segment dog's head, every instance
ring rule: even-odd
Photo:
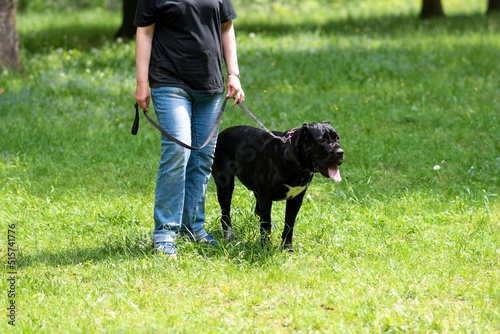
[[[341,181],[340,171],[338,167],[343,163],[344,157],[344,152],[339,143],[339,135],[329,122],[325,122],[306,124],[305,122],[297,131],[291,146],[296,150],[301,166],[307,166],[307,169],[313,172],[319,172],[325,177],[334,179],[337,183]]]

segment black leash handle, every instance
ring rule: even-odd
[[[177,144],[185,148],[192,150],[199,150],[205,147],[210,141],[215,134],[219,126],[229,97],[226,97],[222,105],[215,123],[208,137],[201,147],[194,147],[187,144],[179,140],[170,134],[166,131],[158,124],[154,120],[150,118],[147,112],[143,110],[144,115],[149,122],[166,137]],[[242,103],[238,102],[237,104],[242,110],[246,112],[249,117],[255,122],[267,133],[274,138],[281,140],[284,144],[290,139],[286,137],[281,137],[276,135],[265,127],[263,123],[248,109]],[[139,127],[139,107],[136,102],[134,106],[136,111],[135,118],[131,130],[131,135],[136,135],[138,131]]]

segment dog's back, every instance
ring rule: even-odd
[[[222,152],[226,153],[239,151],[243,151],[247,148],[261,149],[264,143],[273,138],[264,131],[260,129],[250,126],[240,125],[238,126],[228,127],[219,134],[218,137],[215,155],[221,156]],[[273,133],[281,135],[278,131]]]

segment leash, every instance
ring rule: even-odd
[[[211,140],[218,128],[220,124],[221,119],[228,101],[229,97],[226,97],[222,105],[216,120],[212,129],[208,137],[204,143],[199,147],[194,147],[187,144],[179,140],[172,135],[166,131],[149,116],[147,112],[143,110],[144,115],[149,122],[158,130],[165,136],[172,141],[181,146],[190,150],[199,150],[205,147]],[[281,137],[276,135],[265,127],[263,123],[248,109],[242,103],[238,102],[237,105],[255,122],[267,133],[274,138],[280,140],[285,144],[290,138],[290,136],[285,137]],[[136,112],[134,121],[131,130],[131,135],[136,135],[138,131],[139,127],[139,107],[136,102],[134,106]]]
[[[277,139],[281,140],[285,144],[288,140],[289,139],[285,137],[281,137],[276,135],[265,127],[263,123],[254,115],[252,114],[250,110],[243,105],[242,103],[238,102],[237,104],[245,113],[260,126],[263,130],[274,138]]]
[[[166,131],[149,116],[147,112],[143,110],[143,114],[150,123],[166,137],[175,143],[181,146],[190,150],[199,150],[203,148],[208,145],[214,135],[217,131],[219,125],[228,100],[228,98],[226,98],[223,103],[220,110],[216,120],[207,139],[202,145],[198,147],[194,147],[187,144],[179,140],[172,135]],[[134,106],[136,111],[135,118],[132,126],[131,133],[132,135],[136,135],[138,131],[139,125],[139,107],[137,102]]]

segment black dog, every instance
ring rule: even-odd
[[[260,230],[262,240],[268,240],[271,230],[271,213],[272,201],[281,200],[286,200],[286,209],[284,229],[282,236],[282,248],[289,251],[293,251],[292,241],[294,224],[299,211],[307,188],[316,172],[340,182],[341,178],[338,167],[342,164],[344,157],[344,152],[339,144],[339,136],[329,122],[303,124],[301,127],[284,132],[272,132],[277,136],[285,138],[286,143],[259,129],[247,126],[237,126],[228,128],[220,133],[217,140],[213,169],[212,173],[217,187],[218,200],[222,211],[221,221],[226,239],[235,239],[230,216],[231,199],[234,188],[234,179],[236,175],[244,185],[253,192],[257,200],[255,212],[260,218],[261,225]]]

